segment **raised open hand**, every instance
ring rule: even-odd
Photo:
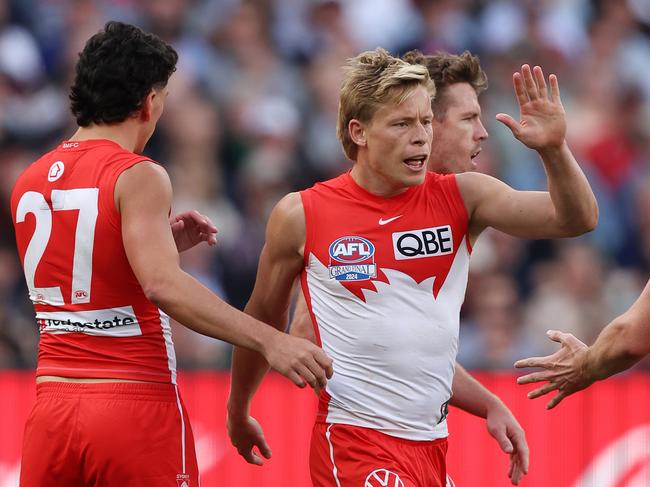
[[[530,65],[524,64],[519,72],[513,73],[513,84],[520,110],[520,118],[518,122],[509,115],[502,113],[497,114],[496,118],[510,129],[515,137],[531,149],[540,151],[558,148],[565,142],[566,124],[565,112],[561,101],[557,77],[553,73],[549,77],[550,90],[548,89],[543,71],[538,65],[531,70]]]

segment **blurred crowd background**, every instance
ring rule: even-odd
[[[524,242],[495,231],[485,231],[474,248],[467,298],[463,307],[459,362],[472,369],[510,369],[516,359],[557,349],[543,334],[549,327],[568,331],[590,343],[608,321],[626,309],[639,294],[650,273],[650,0],[0,0],[0,368],[30,368],[35,365],[38,334],[14,243],[8,199],[15,177],[33,160],[75,132],[74,121],[69,112],[67,93],[77,56],[87,39],[111,19],[133,23],[162,37],[178,50],[180,58],[164,113],[146,153],[167,167],[175,189],[174,213],[194,208],[208,215],[219,228],[217,249],[200,246],[182,256],[183,267],[231,304],[243,308],[251,292],[269,210],[284,195],[350,169],[334,133],[342,63],[359,52],[381,46],[398,55],[416,47],[427,54],[439,50],[459,53],[467,49],[479,55],[489,78],[489,88],[481,97],[484,122],[490,134],[478,159],[479,170],[494,175],[518,189],[545,189],[544,170],[536,154],[522,146],[494,117],[498,111],[518,115],[510,77],[525,61],[557,74],[569,123],[569,143],[595,190],[601,210],[598,230],[576,240]],[[230,347],[175,325],[174,331],[179,365],[184,368],[228,368]]]

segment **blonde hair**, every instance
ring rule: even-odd
[[[421,86],[425,87],[431,98],[435,97],[435,86],[425,66],[410,64],[398,58],[391,56],[389,52],[382,48],[378,48],[372,51],[366,51],[347,61],[345,68],[345,76],[340,92],[337,126],[337,136],[341,142],[345,154],[349,159],[355,161],[357,154],[357,145],[352,141],[348,128],[349,123],[353,118],[365,124],[370,121],[379,108],[388,103],[400,104],[417,88]]]

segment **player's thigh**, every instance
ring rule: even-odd
[[[409,468],[400,461],[401,452],[391,450],[390,442],[383,444],[376,436],[376,432],[346,425],[316,424],[312,433],[310,456],[310,470],[313,487],[423,487],[418,484]]]
[[[80,454],[76,440],[75,420],[76,416],[76,401],[58,400],[51,397],[37,396],[37,400],[29,416],[25,426],[21,458],[20,487],[41,487],[47,485],[63,485],[71,487],[83,486],[80,466]]]
[[[84,474],[87,485],[98,487],[155,485],[159,486],[179,487],[185,480],[189,486],[198,485],[198,472],[193,435],[187,415],[179,401],[148,397],[136,394],[134,398],[117,397],[87,402],[80,420],[83,424],[85,446],[87,450]]]

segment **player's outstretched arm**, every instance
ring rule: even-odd
[[[550,238],[576,236],[594,229],[598,220],[598,209],[596,199],[586,178],[566,143],[566,119],[560,96],[558,81],[554,74],[549,77],[550,90],[539,65],[532,70],[525,64],[521,71],[513,74],[513,83],[520,110],[520,122],[515,121],[510,115],[498,114],[497,119],[506,125],[521,142],[538,152],[543,162],[547,177],[548,192],[516,191],[492,177],[478,173],[465,173],[457,176],[460,189],[471,217],[471,235],[476,236],[488,225],[512,235],[527,238]]]
[[[478,417],[485,418],[488,431],[494,438],[502,450],[510,456],[510,463],[508,475],[513,485],[518,485],[524,475],[528,473],[529,461],[529,450],[524,431],[512,413],[503,402],[468,373],[461,365],[457,362],[452,387],[453,394],[450,404]]]
[[[125,171],[118,179],[115,190],[116,206],[121,215],[123,243],[131,267],[147,298],[180,323],[200,333],[257,351],[263,355],[273,367],[298,384],[304,383],[301,377],[307,367],[320,378],[326,375],[326,364],[320,366],[319,361],[326,362],[323,351],[310,343],[290,337],[230,306],[180,268],[178,251],[170,227],[168,214],[172,198],[171,184],[165,170],[160,166],[150,162],[143,162]]]
[[[305,227],[304,212],[299,194],[293,193],[283,198],[274,209],[269,219],[266,234],[266,242],[261,254],[255,286],[245,312],[258,319],[265,322],[282,331],[286,329],[292,287],[303,266],[303,250],[305,239]],[[270,451],[263,437],[261,429],[249,412],[252,398],[268,369],[267,361],[259,354],[236,346],[233,354],[231,390],[228,402],[228,429],[231,441],[238,451],[248,462],[260,465],[263,460],[253,451],[256,446],[264,456]],[[300,370],[300,377],[318,393],[332,374],[332,362],[320,348],[305,340],[286,335],[297,343],[307,343],[321,352],[320,356],[315,356],[313,364]]]
[[[179,253],[189,249],[200,243],[205,241],[210,246],[214,246],[217,242],[217,229],[209,218],[195,210],[190,210],[176,215],[170,219],[171,230]]]
[[[650,283],[648,283],[638,299],[627,312],[615,319],[604,328],[593,345],[589,347],[570,334],[552,330],[547,333],[550,339],[561,344],[561,348],[555,353],[546,357],[538,357],[519,360],[515,364],[516,368],[533,367],[540,367],[544,369],[518,378],[518,384],[548,382],[528,394],[529,399],[535,398],[554,391],[558,391],[546,406],[550,410],[566,397],[589,386],[595,381],[604,379],[629,368],[650,353]]]

